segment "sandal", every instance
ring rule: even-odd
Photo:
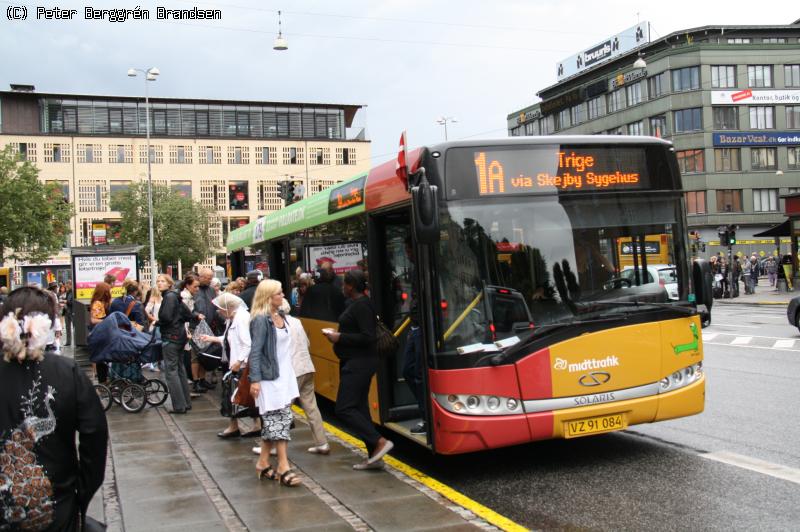
[[[274,468],[270,465],[262,469],[257,468],[256,466],[257,476],[260,482],[264,477],[268,480],[276,480],[278,477],[278,475]]]
[[[280,475],[280,481],[281,485],[288,487],[295,487],[299,486],[302,482],[293,469],[290,469]]]

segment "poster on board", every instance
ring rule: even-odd
[[[341,275],[350,270],[358,267],[358,262],[364,258],[363,244],[359,242],[313,246],[309,246],[307,250],[309,258],[309,268],[318,269],[323,262],[332,262],[336,274]]]
[[[123,282],[127,279],[137,280],[137,254],[120,254],[118,255],[106,255],[74,256],[75,298],[81,300],[91,300],[95,285],[103,280],[107,274],[113,275],[112,298],[123,296]]]

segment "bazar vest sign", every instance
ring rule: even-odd
[[[720,147],[761,146],[789,145],[800,144],[800,132],[770,132],[766,133],[740,132],[713,133],[713,145]]]
[[[624,74],[620,73],[609,81],[609,90],[613,91],[617,88],[631,83],[638,80],[645,78],[647,74],[647,69],[639,69],[637,70],[631,71]]]

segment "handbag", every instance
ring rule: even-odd
[[[395,354],[399,348],[399,339],[387,328],[378,315],[376,315],[376,351],[380,357],[386,357]]]
[[[240,376],[236,393],[232,400],[232,403],[247,408],[255,408],[255,400],[250,393],[249,366],[246,365]]]

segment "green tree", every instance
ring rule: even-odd
[[[60,250],[65,244],[70,231],[70,220],[73,215],[73,208],[63,196],[60,185],[56,183],[43,183],[38,180],[38,169],[29,162],[23,162],[13,151],[11,146],[6,146],[0,153],[0,264],[8,259],[29,261],[35,263],[43,262]]]
[[[166,186],[152,185],[153,201],[154,241],[156,258],[163,263],[175,263],[180,259],[185,266],[204,261],[213,252],[209,232],[211,211],[198,202],[183,196]],[[138,244],[144,246],[140,252],[143,258],[149,259],[149,243],[147,181],[132,184],[127,190],[115,194],[111,199],[111,209],[121,213],[120,242],[128,244]]]

